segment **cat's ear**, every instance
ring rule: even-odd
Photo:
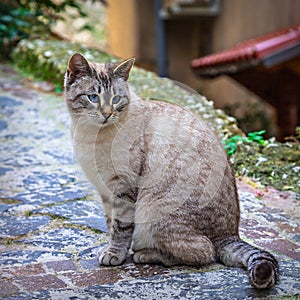
[[[126,60],[116,66],[113,71],[113,75],[117,77],[123,78],[126,82],[127,81],[131,69],[134,64],[135,60],[135,58],[134,57]]]
[[[91,69],[88,62],[85,57],[81,54],[79,53],[75,53],[70,59],[68,65],[68,72],[75,76],[79,74],[83,75],[85,74],[89,74],[91,71]]]

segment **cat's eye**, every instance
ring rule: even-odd
[[[91,94],[93,95],[88,95],[89,100],[94,103],[100,102],[99,101],[99,96],[96,94]]]
[[[121,97],[117,95],[118,96],[114,96],[112,100],[112,104],[117,104],[121,99]]]

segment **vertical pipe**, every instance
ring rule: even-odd
[[[157,59],[158,75],[161,77],[165,77],[167,76],[167,72],[166,51],[165,29],[165,27],[164,20],[161,18],[160,13],[162,6],[162,0],[155,0],[155,7],[156,25],[157,45]]]

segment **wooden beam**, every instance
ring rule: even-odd
[[[278,139],[282,140],[286,137],[294,133],[296,126],[299,126],[300,104],[300,91],[299,87],[300,79],[300,74],[296,73],[297,68],[291,70],[289,66],[282,66],[281,68],[267,69],[260,66],[255,68],[246,70],[232,75],[230,76],[254,93],[265,100],[275,108],[277,113],[277,123],[280,131]]]

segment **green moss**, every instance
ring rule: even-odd
[[[25,217],[31,217],[33,214],[33,212],[31,211],[26,211],[25,213]]]
[[[284,143],[280,143],[271,138],[263,145],[256,143],[251,143],[247,142],[238,144],[236,153],[233,158],[233,165],[236,171],[240,175],[245,175],[256,180],[265,186],[272,186],[280,190],[290,190],[300,194],[300,181],[299,177],[300,169],[300,144],[290,142]]]
[[[0,197],[0,203],[2,204],[6,204],[10,205],[15,204],[22,204],[22,201],[10,198],[4,197]]]
[[[42,40],[22,40],[14,50],[12,57],[17,67],[39,79],[47,80],[52,82],[56,85],[58,89],[62,90],[64,74],[67,66],[68,60],[73,53],[80,52],[86,56],[89,60],[104,61],[104,62],[113,60],[113,57],[99,50],[86,48],[78,44],[73,44],[56,40],[50,40],[46,41]]]
[[[14,241],[16,241],[12,238],[3,238],[4,242],[7,246],[14,244]]]

